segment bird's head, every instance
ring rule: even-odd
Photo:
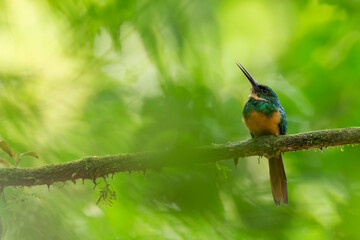
[[[276,93],[273,89],[268,86],[264,85],[258,83],[244,67],[238,62],[237,61],[237,65],[241,70],[250,82],[252,86],[251,90],[250,97],[259,100],[268,101],[276,104],[279,103],[279,99]]]

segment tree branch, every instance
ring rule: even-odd
[[[77,179],[94,179],[118,172],[146,170],[149,169],[159,169],[164,167],[190,165],[209,163],[216,161],[235,158],[253,156],[263,156],[268,157],[281,152],[303,150],[311,148],[319,148],[350,144],[360,144],[360,127],[350,127],[352,128],[322,130],[283,136],[264,136],[244,141],[235,142],[224,144],[214,144],[210,146],[195,148],[187,148],[175,149],[162,152],[150,152],[130,153],[106,156],[96,156],[86,157],[82,159],[64,163],[48,165],[32,168],[0,168],[0,187],[15,186],[50,185],[55,182],[74,181]]]

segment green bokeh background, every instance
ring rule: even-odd
[[[236,1],[232,0],[158,1],[112,0],[60,1],[2,0],[0,5],[0,137],[20,152],[32,150],[40,154],[40,159],[24,158],[19,167],[31,167],[74,160],[87,156],[165,149],[185,145],[197,146],[249,139],[249,134],[241,120],[241,111],[249,93],[250,85],[234,63],[239,60],[259,82],[271,86],[278,94],[288,117],[288,134],[320,129],[359,126],[360,116],[360,58],[360,1],[286,1],[274,0]],[[289,239],[360,239],[360,187],[359,164],[360,150],[358,146],[346,146],[314,151],[310,150],[284,154],[284,160],[288,178],[289,206],[274,207],[269,183],[267,160],[254,158],[240,159],[238,169],[234,168],[231,160],[221,162],[221,169],[232,169],[225,176],[214,164],[190,167],[170,168],[144,173],[118,173],[109,181],[116,192],[116,199],[111,206],[96,204],[103,182],[94,191],[92,181],[59,183],[48,188],[44,186],[5,189],[5,200],[0,202],[0,213],[3,239]]]

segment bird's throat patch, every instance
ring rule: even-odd
[[[262,98],[258,97],[255,93],[251,92],[249,96],[251,98],[253,98],[257,100],[260,100],[269,102],[269,100]]]

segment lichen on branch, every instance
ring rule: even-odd
[[[100,177],[119,172],[135,171],[151,169],[159,169],[165,167],[173,167],[187,165],[204,164],[222,160],[247,157],[250,156],[264,156],[268,157],[277,153],[335,146],[360,143],[360,127],[353,127],[349,128],[322,130],[289,135],[275,136],[263,136],[245,141],[233,142],[225,144],[214,144],[210,146],[176,149],[163,152],[149,152],[129,153],[106,156],[97,156],[85,157],[81,159],[63,163],[47,165],[33,168],[0,168],[0,187],[17,186],[50,185],[55,182],[74,181],[78,179],[89,179],[93,180]]]

